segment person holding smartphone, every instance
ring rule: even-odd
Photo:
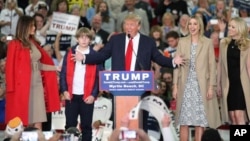
[[[109,141],[132,141],[138,139],[140,139],[142,141],[151,141],[150,137],[147,134],[143,129],[139,129],[131,130],[129,128],[130,119],[129,118],[129,114],[126,114],[121,120],[121,127],[119,128],[114,129],[109,139]]]
[[[156,139],[148,135],[143,129],[139,129],[131,130],[128,128],[130,123],[129,115],[127,113],[121,120],[121,126],[119,129],[115,129],[112,133],[109,139],[109,141],[131,141],[138,140],[138,139],[142,141],[156,141]],[[160,124],[162,125],[161,132],[162,132],[164,141],[175,141],[175,140],[170,128],[171,118],[168,113],[164,113],[164,115],[162,119]]]

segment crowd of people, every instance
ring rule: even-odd
[[[249,10],[245,7],[235,7],[232,0],[123,0],[85,0],[81,1],[55,0],[0,0],[0,123],[6,124],[16,117],[20,118],[24,127],[39,130],[52,129],[44,126],[51,120],[51,113],[60,110],[63,100],[65,108],[65,129],[78,126],[78,115],[80,118],[81,140],[90,141],[92,137],[92,129],[101,127],[108,120],[114,121],[114,98],[111,93],[99,90],[99,71],[103,70],[122,71],[140,71],[149,70],[154,72],[154,79],[157,85],[156,90],[148,91],[142,94],[141,98],[151,95],[160,97],[173,113],[173,119],[170,118],[171,113],[166,113],[160,124],[150,113],[144,111],[141,118],[142,122],[142,129],[136,130],[139,139],[147,141],[152,137],[156,140],[173,141],[168,123],[173,122],[180,133],[180,141],[188,141],[190,137],[190,126],[195,129],[194,141],[209,140],[209,133],[217,134],[215,129],[224,124],[231,125],[244,125],[249,123],[250,111],[249,95],[250,91],[250,44],[249,33],[250,29]],[[53,32],[50,27],[53,17],[56,12],[79,17],[78,29],[74,35],[69,35],[62,32]],[[95,106],[100,96],[112,100],[111,114],[105,121],[94,117]],[[119,140],[121,129],[115,129],[110,136],[110,141]],[[129,128],[129,120],[126,116],[121,121],[126,130]],[[51,139],[58,140],[59,135]],[[64,38],[69,40],[65,45]]]

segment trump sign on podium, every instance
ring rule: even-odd
[[[150,91],[154,89],[154,75],[152,71],[101,71],[99,74],[100,77],[99,82],[100,86],[100,90],[109,91],[113,94],[116,95],[135,95],[139,96],[146,91]]]

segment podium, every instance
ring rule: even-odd
[[[120,128],[121,119],[128,113],[129,113],[131,109],[135,107],[140,100],[142,95],[145,91],[149,91],[153,90],[154,86],[154,75],[153,71],[101,71],[99,74],[100,80],[99,78],[100,90],[102,90],[109,91],[114,97],[114,122],[115,128]],[[132,129],[138,129],[140,126],[140,119],[136,119],[138,120],[130,120],[129,128]]]

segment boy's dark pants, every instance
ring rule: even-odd
[[[82,132],[82,141],[91,141],[92,139],[92,119],[93,115],[94,103],[92,104],[86,104],[83,100],[83,95],[74,95],[73,93],[73,98],[70,100],[66,100],[65,108],[66,122],[65,128],[67,129],[70,127],[76,127],[78,122],[77,119],[78,119],[78,115],[80,115],[81,128]]]

